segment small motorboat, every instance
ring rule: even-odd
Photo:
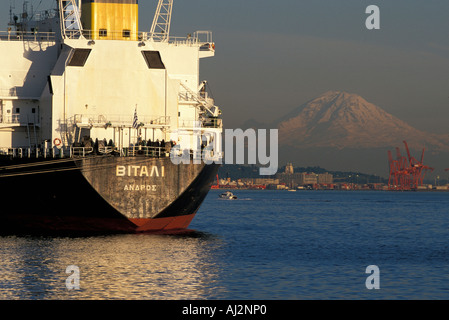
[[[220,198],[225,199],[237,199],[237,195],[236,197],[232,192],[228,191],[225,192],[219,195]]]

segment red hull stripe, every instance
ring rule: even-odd
[[[0,228],[0,232],[16,232],[20,233],[22,231],[26,233],[30,231],[45,232],[47,231],[52,232],[75,232],[79,231],[92,232],[118,232],[133,233],[148,232],[165,231],[187,229],[195,214],[181,216],[151,219],[127,219],[123,218],[119,219],[95,218],[83,217],[65,217],[43,216],[21,215],[9,215],[3,218]]]
[[[136,232],[160,231],[161,230],[169,230],[186,229],[194,218],[195,214],[187,215],[172,217],[161,218],[151,219],[128,219],[137,226]]]

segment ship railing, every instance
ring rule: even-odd
[[[66,153],[64,149],[59,149],[55,147],[53,148],[38,148],[32,147],[34,148],[24,147],[13,148],[7,147],[0,147],[0,155],[4,156],[8,156],[14,158],[55,158],[59,157],[64,158]]]
[[[200,46],[203,44],[201,43],[200,43],[198,38],[192,37],[193,36],[189,35],[186,37],[181,37],[169,36],[168,38],[162,34],[153,34],[146,32],[143,32],[139,33],[139,40],[142,41],[152,41],[150,40],[157,42],[166,42],[173,45],[178,46],[182,45],[183,46]]]
[[[124,126],[127,127],[133,127],[133,123],[134,121],[133,116],[115,115],[96,115],[76,114],[73,118],[73,123],[79,127],[99,126],[107,128],[110,127]],[[138,125],[141,127],[149,126],[147,127],[158,126],[166,126],[170,125],[170,116],[157,116],[138,115]]]
[[[23,149],[21,148],[13,148],[1,147],[0,150],[0,155],[10,156],[15,157],[22,157],[23,153]]]
[[[178,46],[191,46],[200,47],[201,51],[215,51],[215,45],[212,39],[212,31],[197,31],[192,35],[190,34],[184,37],[175,36],[171,36],[167,37],[163,34],[152,34],[148,32],[140,32],[138,37],[139,41],[148,41],[152,40],[158,42],[166,42],[173,45]],[[204,39],[202,38],[206,35]]]
[[[221,128],[222,126],[222,119],[220,118],[207,118],[201,121],[195,120],[179,120],[178,127],[184,129],[200,130],[202,128]]]
[[[86,39],[91,40],[120,40],[143,41],[147,41],[166,42],[173,45],[194,46],[199,46],[203,50],[215,50],[211,31],[197,31],[192,35],[190,34],[184,37],[174,36],[169,36],[167,39],[166,35],[153,34],[149,32],[137,32],[137,33],[126,30],[112,31],[104,29],[96,30],[74,30],[66,30],[66,37],[70,39],[79,39],[81,35]],[[7,31],[0,31],[0,41],[41,41],[54,42],[56,39],[56,32],[24,31],[9,30]]]
[[[123,157],[133,157],[140,156],[160,158],[169,156],[171,147],[166,144],[163,146],[141,146],[139,145],[119,148],[117,147],[102,147],[98,148],[98,152],[92,147],[58,147],[38,148],[20,147],[16,148],[8,147],[0,147],[0,156],[7,156],[13,158],[81,158],[99,154],[101,155],[112,154]]]
[[[85,157],[89,154],[93,153],[94,149],[95,148],[89,147],[71,147],[70,150],[70,157]]]
[[[214,45],[212,41],[212,35],[211,31],[198,31],[193,34],[189,34],[183,37],[175,36],[171,36],[167,37],[167,35],[148,32],[132,32],[129,30],[118,30],[114,31],[105,29],[93,30],[82,29],[82,37],[89,40],[117,40],[140,41],[144,41],[166,42],[173,45],[194,46],[199,46],[203,50],[214,50]],[[70,39],[76,39],[80,38],[80,30],[73,30],[72,34],[67,32],[66,36]]]
[[[145,146],[129,146],[131,147],[127,147],[123,148],[123,156],[133,157],[137,156],[158,157],[164,157],[168,156],[168,152],[166,152],[166,148],[165,147]]]
[[[165,148],[161,147],[136,146],[124,147],[122,148],[107,146],[105,147],[99,147],[97,151],[101,154],[109,154],[118,153],[122,156],[136,156],[140,155],[149,156],[159,157],[163,155]]]
[[[211,146],[207,145],[209,146],[202,146],[201,148],[193,149],[185,149],[179,148],[175,149],[172,151],[172,155],[176,158],[182,158],[185,156],[189,156],[190,158],[191,159],[199,161],[204,160],[204,154],[205,148],[209,148]],[[207,160],[216,162],[217,164],[224,157],[224,153],[222,152],[218,152],[213,148],[208,151],[207,156]]]
[[[0,123],[7,124],[31,125],[33,125],[39,126],[39,120],[36,115],[26,115],[26,117],[23,115],[18,114],[6,115],[7,116],[3,115],[0,114]]]
[[[20,122],[19,115],[17,114],[15,115],[10,115],[4,116],[0,115],[0,123],[11,124],[19,124]]]
[[[39,41],[54,42],[56,38],[55,32],[39,32],[27,31],[29,32],[21,31],[0,31],[0,41]]]

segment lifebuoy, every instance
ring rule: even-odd
[[[55,146],[60,146],[62,142],[61,139],[57,138],[55,138],[53,142]]]

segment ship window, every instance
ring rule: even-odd
[[[32,113],[34,114],[36,110],[35,108],[32,108]]]
[[[99,32],[99,36],[102,37],[107,37],[107,29],[100,29]]]
[[[68,66],[74,66],[83,67],[85,64],[88,58],[91,51],[91,49],[74,49],[73,54],[68,64]]]
[[[144,57],[149,68],[152,69],[165,69],[165,66],[163,62],[162,61],[159,51],[142,51]]]
[[[131,33],[130,30],[123,30],[123,34],[122,32],[123,37],[128,38],[129,38]]]

